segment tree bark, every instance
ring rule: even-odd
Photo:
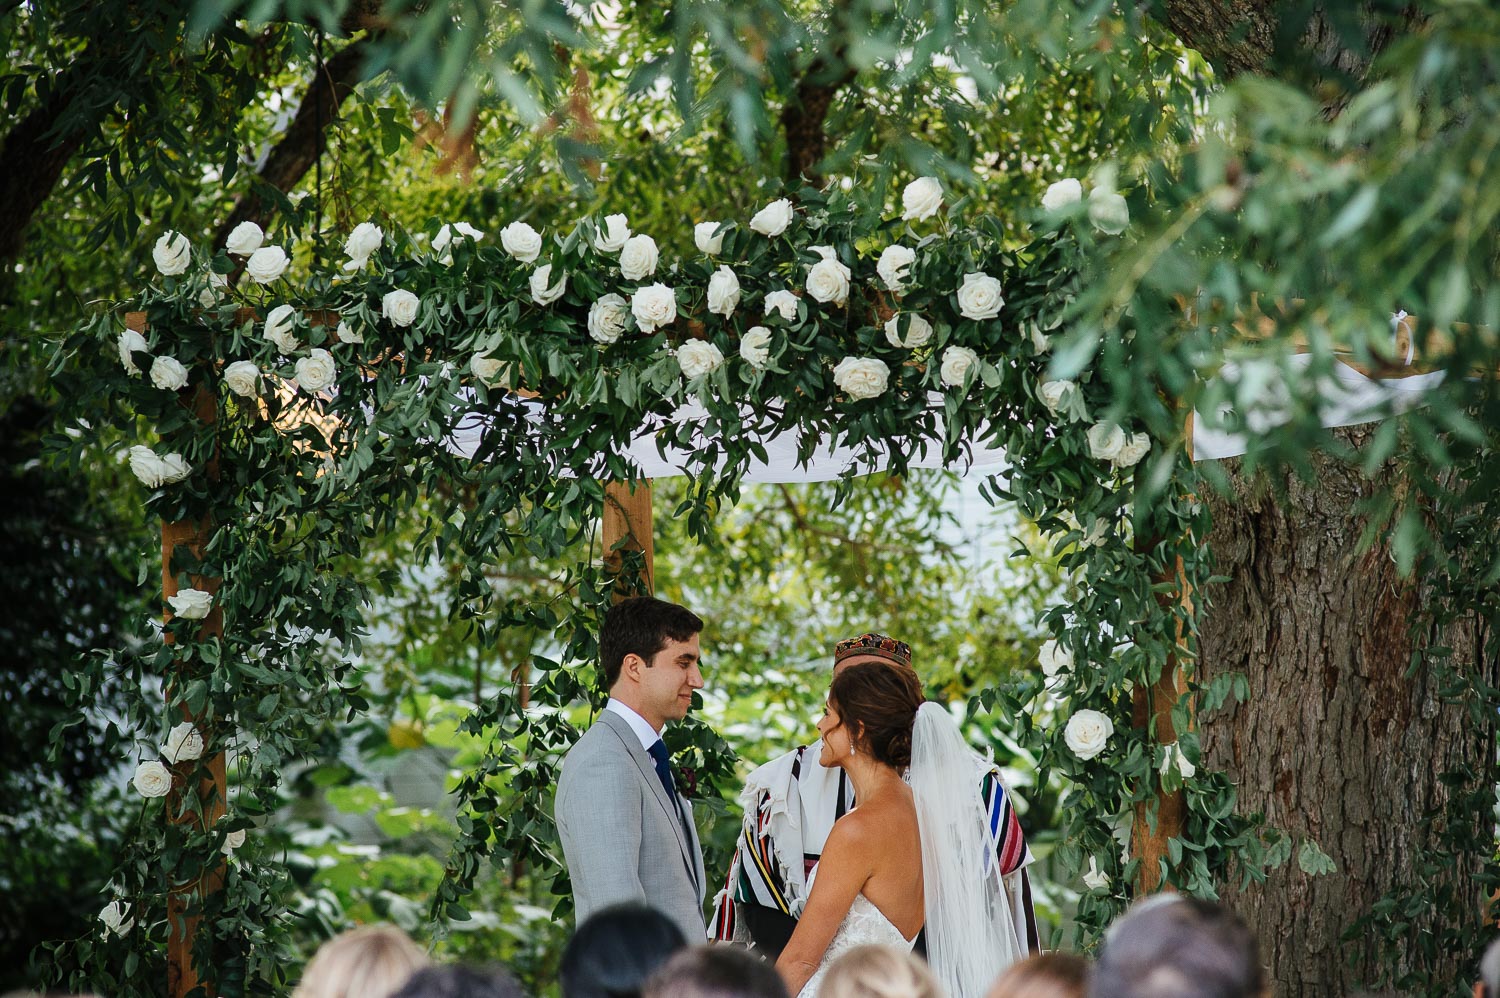
[[[1453,792],[1439,776],[1457,763],[1488,773],[1495,731],[1476,730],[1464,707],[1445,702],[1430,668],[1420,667],[1407,675],[1414,651],[1437,643],[1453,648],[1453,663],[1483,669],[1495,683],[1495,663],[1483,664],[1479,629],[1463,620],[1445,633],[1413,635],[1411,626],[1431,598],[1420,580],[1402,579],[1383,543],[1361,553],[1359,503],[1377,491],[1401,488],[1396,469],[1388,466],[1370,480],[1320,456],[1313,486],[1286,476],[1280,501],[1260,482],[1248,482],[1231,461],[1232,496],[1208,495],[1213,521],[1208,543],[1216,558],[1216,573],[1232,580],[1210,591],[1211,607],[1201,623],[1201,680],[1226,672],[1243,672],[1250,682],[1249,700],[1205,718],[1201,729],[1207,762],[1236,780],[1242,813],[1263,812],[1268,826],[1316,843],[1338,865],[1334,873],[1309,877],[1294,857],[1260,885],[1222,884],[1222,900],[1246,918],[1260,940],[1276,995],[1342,995],[1378,979],[1397,945],[1396,968],[1408,965],[1425,917],[1439,924],[1453,912],[1433,911],[1412,920],[1411,930],[1393,943],[1365,933],[1347,945],[1340,936],[1384,894],[1410,889],[1424,878],[1419,863],[1452,850],[1441,843],[1433,816],[1447,808]],[[1482,855],[1452,855],[1451,882],[1458,898],[1467,897]],[[1454,952],[1438,978],[1458,982],[1461,967],[1473,954]],[[1359,443],[1369,429],[1339,430],[1346,442]]]
[[[1270,0],[1159,0],[1156,11],[1158,18],[1178,39],[1204,56],[1221,80],[1227,81],[1241,74],[1266,72],[1278,76],[1311,72],[1311,78],[1338,74],[1354,78],[1363,77],[1371,59],[1395,37],[1392,25],[1370,15],[1368,6],[1361,10],[1364,51],[1351,49],[1328,16],[1326,4],[1310,8]],[[1418,17],[1413,8],[1403,15],[1408,24]],[[1297,17],[1301,23],[1282,25],[1287,16]],[[1297,38],[1295,45],[1285,46],[1284,38]]]

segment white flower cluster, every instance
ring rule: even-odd
[[[1091,456],[1097,460],[1110,462],[1117,471],[1134,466],[1150,451],[1151,438],[1145,433],[1127,433],[1116,424],[1108,422],[1098,422],[1089,429],[1087,436]]]
[[[1107,235],[1119,235],[1129,224],[1129,209],[1125,198],[1113,189],[1113,174],[1112,169],[1089,193],[1087,204],[1087,213],[1091,223],[1097,230]],[[1048,213],[1059,212],[1083,200],[1083,190],[1080,182],[1073,178],[1066,178],[1050,185],[1041,199],[1042,208]]]
[[[141,483],[149,488],[155,488],[184,481],[193,470],[180,453],[172,452],[161,456],[150,448],[142,445],[134,445],[127,450],[127,459],[132,472]]]

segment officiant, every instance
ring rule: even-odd
[[[800,746],[752,771],[740,796],[745,815],[726,883],[716,898],[710,933],[715,940],[749,943],[774,961],[790,938],[807,897],[807,877],[819,858],[834,822],[855,805],[853,790],[843,769],[820,766],[817,746]],[[1040,950],[1026,868],[1033,859],[997,766],[988,763],[975,787],[982,798],[1013,919],[1022,953]],[[913,656],[909,644],[872,631],[838,642],[834,651],[833,675],[857,663],[883,661],[910,670]]]

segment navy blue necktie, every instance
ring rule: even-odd
[[[666,748],[662,740],[658,739],[648,750],[654,761],[656,771],[670,799],[675,806],[678,798]]]

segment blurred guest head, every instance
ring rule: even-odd
[[[941,987],[923,962],[910,953],[879,945],[865,945],[851,948],[831,964],[819,989],[820,998],[942,998]]]
[[[1139,904],[1109,928],[1088,989],[1089,998],[1258,998],[1264,992],[1263,975],[1256,940],[1244,922],[1231,910],[1210,901],[1173,895],[1154,895]]]
[[[701,945],[679,952],[651,977],[643,992],[644,998],[788,998],[784,983],[772,966],[746,949],[730,945]]]
[[[1475,986],[1475,998],[1500,998],[1500,939],[1496,939],[1489,946],[1481,959],[1480,968],[1480,979]]]
[[[1085,998],[1088,983],[1089,965],[1081,956],[1065,953],[1047,953],[1032,956],[1013,964],[998,977],[988,993],[987,998]]]
[[[687,947],[687,942],[681,931],[667,916],[643,904],[632,903],[612,906],[596,912],[580,925],[563,952],[560,970],[561,985],[564,998],[638,998],[647,978],[665,963],[672,954]]]
[[[413,973],[406,983],[392,998],[526,998],[525,993],[513,976],[503,967],[491,966],[442,965],[426,967]]]
[[[429,964],[426,954],[401,930],[393,925],[379,924],[357,928],[338,935],[323,944],[306,967],[301,981],[293,993],[293,998],[388,998],[403,986],[413,972]]]

